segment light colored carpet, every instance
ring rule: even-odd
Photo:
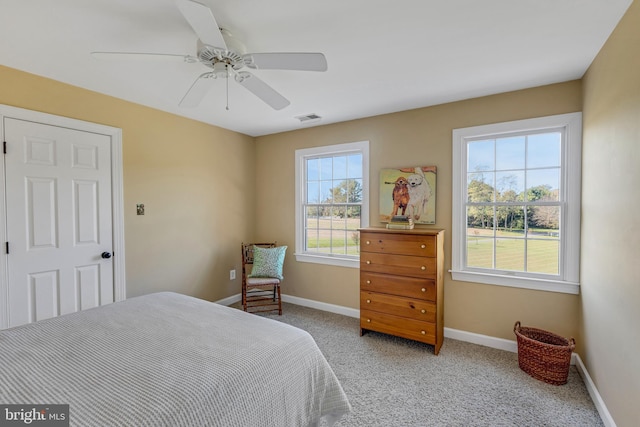
[[[562,386],[549,385],[530,377],[518,367],[517,354],[445,338],[439,356],[434,356],[432,346],[383,334],[369,332],[360,338],[358,319],[285,303],[282,316],[275,314],[260,314],[306,330],[312,335],[341,382],[353,408],[352,413],[342,418],[337,425],[341,427],[468,426],[603,426],[602,422],[584,384],[575,367],[571,367],[568,383]]]

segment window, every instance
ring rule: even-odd
[[[452,278],[458,280],[570,293],[578,293],[579,287],[581,112],[561,115],[453,130],[453,181]]]
[[[330,264],[351,267],[359,267],[359,235],[358,228],[368,226],[368,155],[369,141],[359,142],[296,150],[296,259],[300,261]]]

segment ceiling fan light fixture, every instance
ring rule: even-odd
[[[229,77],[230,77],[231,70],[227,64],[223,62],[218,62],[214,64],[213,65],[213,71],[212,73],[216,79],[225,79]]]

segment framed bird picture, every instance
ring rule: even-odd
[[[380,169],[379,221],[384,223],[389,222],[391,217],[400,215],[410,217],[415,224],[435,224],[436,200],[436,166],[418,166],[412,167],[389,169]]]

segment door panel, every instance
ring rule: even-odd
[[[9,327],[114,302],[114,295],[112,259],[101,259],[101,252],[112,252],[111,159],[111,139],[105,135],[15,119],[5,118],[5,138],[7,142],[6,168],[7,236],[10,246],[8,261],[8,295]]]
[[[32,322],[49,318],[54,317],[59,315],[59,289],[58,270],[29,274],[30,287],[29,289],[30,293],[29,298],[32,302],[32,306],[31,315],[29,320]]]
[[[100,305],[101,298],[100,291],[100,265],[92,265],[88,266],[76,267],[76,281],[75,283],[78,294],[79,310],[83,310],[96,307]]]
[[[57,184],[55,178],[41,178],[25,177],[26,185],[26,198],[27,210],[26,214],[28,242],[28,250],[32,251],[37,249],[57,247],[57,233],[56,190]]]
[[[74,217],[75,233],[75,245],[86,245],[99,244],[98,226],[99,208],[99,204],[97,195],[99,182],[95,181],[83,181],[75,180],[73,183],[74,188],[73,197],[73,203],[75,207]]]

